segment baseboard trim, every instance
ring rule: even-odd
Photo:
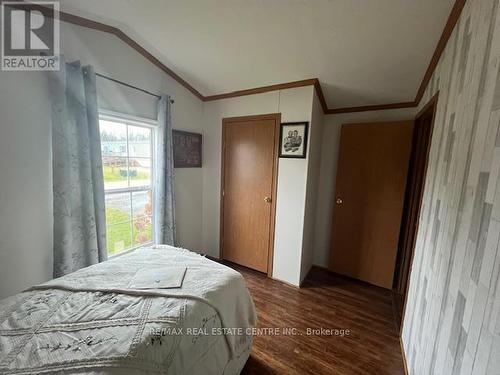
[[[317,265],[313,264],[312,267],[313,268],[321,269],[322,270],[331,272],[333,271],[330,271],[327,267],[319,265]]]
[[[403,341],[401,336],[399,336],[399,340],[401,349],[401,353],[403,362],[403,364],[405,375],[409,375],[409,372],[406,357]]]
[[[277,279],[273,277],[270,278],[275,281],[276,281],[285,285],[286,286],[291,287],[296,289],[300,289],[301,287],[286,281]]]
[[[207,254],[201,254],[201,255],[206,257],[206,258],[219,263],[221,262],[221,259]]]
[[[298,289],[300,288],[307,277],[301,282],[299,286],[296,285],[286,281],[281,280],[271,276],[272,277],[266,276],[269,278],[273,280],[281,283],[287,286],[289,286]],[[218,263],[224,264],[224,260],[207,254],[200,254],[203,256],[210,260],[211,260]],[[307,275],[309,275],[309,274],[314,266],[312,266]],[[252,271],[259,272],[259,271],[252,270]],[[244,266],[240,266],[246,268],[248,268]],[[250,268],[247,269],[251,270]]]
[[[307,272],[305,277],[301,280],[299,284],[299,288],[302,288],[303,285],[305,281],[306,281],[313,269],[314,265],[313,266],[312,264]]]

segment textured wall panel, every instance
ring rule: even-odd
[[[499,0],[468,0],[465,8],[434,74],[421,103],[422,108],[438,90],[439,98],[421,214],[403,331],[403,340],[410,374],[454,374],[500,374],[500,288],[499,284],[500,256],[498,248],[500,232],[500,181],[499,177],[500,159],[500,23]]]

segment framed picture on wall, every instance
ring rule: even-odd
[[[202,135],[200,134],[177,130],[173,130],[174,166],[176,168],[198,168],[202,167]]]
[[[282,123],[280,130],[280,145],[279,158],[306,158],[308,135],[308,130],[309,122],[290,122],[288,123]]]

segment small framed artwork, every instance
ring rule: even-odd
[[[280,130],[280,145],[279,158],[306,158],[308,135],[308,122],[290,122],[288,123],[282,123]]]
[[[197,168],[202,167],[202,135],[200,134],[177,130],[173,130],[173,144],[174,164],[174,168]]]

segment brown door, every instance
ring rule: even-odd
[[[275,195],[276,185],[277,155],[277,143],[279,131],[280,114],[223,119],[223,125],[222,183],[221,228],[221,252],[224,259],[231,261],[256,270],[270,274],[272,266],[272,253],[274,234]]]
[[[394,122],[392,123],[350,124],[342,125],[334,208],[330,267],[333,271],[390,289],[392,285],[397,251],[412,135],[412,122]]]

